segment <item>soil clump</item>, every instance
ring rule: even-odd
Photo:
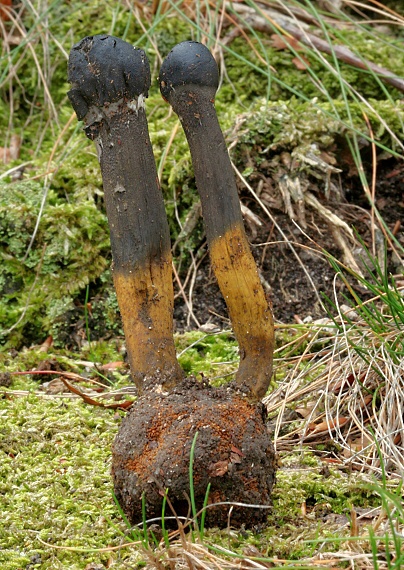
[[[164,494],[168,488],[168,498],[177,517],[188,517],[191,512],[190,472],[191,448],[195,440],[192,470],[195,504],[198,512],[203,506],[209,482],[211,484],[207,504],[231,502],[263,506],[252,508],[229,504],[216,505],[207,509],[206,525],[224,527],[230,522],[231,526],[251,528],[266,521],[272,488],[275,481],[275,457],[273,445],[265,422],[266,416],[263,404],[248,398],[248,392],[232,385],[220,388],[213,388],[206,383],[189,377],[169,392],[164,392],[160,386],[149,386],[133,405],[125,418],[114,442],[112,471],[115,490],[118,499],[131,523],[136,524],[142,521],[142,497],[144,493],[147,518],[160,517]],[[172,515],[167,504],[166,516]]]

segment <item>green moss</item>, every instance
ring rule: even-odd
[[[283,459],[283,467],[278,473],[276,490],[273,496],[274,506],[274,514],[278,520],[277,524],[281,525],[283,521],[291,521],[302,514],[301,506],[305,502],[310,512],[317,505],[327,505],[327,511],[339,514],[348,513],[352,505],[359,507],[372,506],[374,501],[379,501],[378,497],[369,490],[370,479],[367,475],[351,474],[337,469],[327,470],[326,476],[322,472],[324,466],[319,459],[307,450],[303,457],[297,453]]]
[[[0,256],[2,260],[0,268],[0,319],[5,329],[14,326],[25,310],[24,319],[16,326],[7,340],[11,345],[19,345],[26,335],[28,328],[31,323],[31,338],[38,340],[52,333],[60,316],[73,309],[73,298],[92,280],[98,278],[105,269],[109,260],[109,242],[106,218],[97,208],[93,200],[83,199],[72,204],[58,199],[51,189],[48,194],[46,207],[43,211],[33,245],[29,247],[40,211],[40,204],[46,190],[40,185],[31,181],[12,184],[3,183],[0,188],[1,195],[0,210]]]
[[[40,556],[41,568],[55,568],[55,561],[58,566],[81,569],[89,562],[106,563],[108,558],[116,559],[116,554],[91,552],[91,550],[120,543],[121,537],[117,530],[125,531],[112,499],[112,490],[110,474],[110,446],[120,421],[120,415],[110,411],[85,406],[80,401],[58,400],[46,400],[33,396],[0,401],[0,412],[3,420],[1,429],[0,498],[2,516],[0,523],[0,547],[3,559],[2,567],[7,569],[24,567],[36,554]],[[66,550],[55,550],[42,544],[38,539],[57,545],[82,549],[82,553]],[[112,520],[117,529],[109,523],[108,519]]]
[[[377,139],[390,148],[395,148],[396,144],[387,130],[378,123],[377,115],[384,117],[394,132],[400,132],[404,119],[404,106],[401,101],[394,102],[369,100],[373,111],[360,104],[351,104],[349,117],[344,102],[335,100],[332,104],[315,101],[305,102],[292,98],[288,101],[267,102],[263,101],[244,116],[238,125],[239,139],[242,144],[239,153],[246,146],[263,155],[262,161],[270,151],[275,156],[286,150],[296,155],[313,151],[313,145],[320,149],[330,149],[338,141],[347,134],[347,125],[351,124],[357,132],[361,132],[365,126],[364,114],[365,112],[377,133]],[[333,114],[340,118],[330,119]]]
[[[214,335],[208,335],[198,331],[194,331],[177,337],[177,351],[180,355],[179,362],[186,373],[195,375],[202,374],[207,377],[218,376],[222,377],[234,373],[238,362],[238,346],[232,334],[226,332]]]

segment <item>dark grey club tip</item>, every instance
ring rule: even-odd
[[[214,95],[218,87],[219,81],[219,73],[217,64],[209,50],[201,43],[194,41],[186,41],[178,44],[172,49],[165,59],[160,70],[159,79],[161,94],[168,101],[170,101],[170,97],[174,90],[180,86],[189,85],[210,87]]]
[[[91,106],[101,107],[107,104],[117,102],[123,98],[131,100],[141,96],[147,97],[151,81],[149,64],[145,52],[118,38],[107,35],[97,35],[86,37],[72,47],[68,64],[68,81],[73,87],[67,94],[79,119],[83,120]]]

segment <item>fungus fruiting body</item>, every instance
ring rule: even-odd
[[[143,102],[151,81],[145,53],[116,38],[101,35],[86,38],[72,48],[69,63],[70,99],[79,118],[84,120],[86,135],[96,142],[103,180],[105,200],[111,235],[114,281],[123,323],[132,375],[141,394],[124,419],[113,444],[112,469],[115,493],[128,519],[134,524],[141,521],[145,510],[147,518],[160,516],[164,495],[167,489],[170,504],[178,515],[188,515],[190,494],[189,467],[191,448],[194,444],[193,477],[194,500],[199,509],[204,503],[207,485],[211,484],[206,525],[226,526],[230,524],[249,527],[264,522],[274,480],[274,451],[265,423],[265,410],[259,399],[268,386],[271,369],[272,347],[272,320],[243,228],[237,194],[223,137],[218,126],[212,101],[217,84],[217,66],[208,50],[171,52],[163,66],[161,75],[163,96],[181,112],[171,93],[177,90],[171,71],[176,65],[182,78],[179,91],[193,108],[191,115],[181,117],[190,144],[214,269],[226,300],[240,346],[241,360],[237,384],[216,389],[183,375],[175,356],[172,319],[173,297],[169,232],[148,132]],[[233,502],[257,505],[262,508],[241,507]],[[210,170],[212,156],[220,162]],[[206,130],[206,117],[211,127]]]
[[[69,61],[69,82],[73,85],[68,94],[79,119],[83,119],[87,136],[95,141],[102,173],[105,203],[109,222],[113,263],[113,277],[125,333],[127,352],[133,378],[141,390],[145,378],[158,376],[164,382],[174,382],[182,378],[183,374],[177,362],[173,338],[173,293],[169,229],[147,126],[144,104],[150,85],[149,65],[144,52],[117,38],[105,35],[96,35],[84,39],[72,48]]]
[[[160,88],[163,96],[171,105],[181,120],[190,148],[198,191],[201,199],[202,209],[212,266],[229,311],[233,329],[239,344],[240,364],[236,377],[239,384],[245,384],[258,399],[266,393],[271,379],[274,336],[273,319],[245,233],[234,175],[223,135],[219,125],[214,105],[214,101],[219,79],[218,69],[215,60],[206,47],[197,42],[187,41],[175,46],[163,63],[160,73]]]

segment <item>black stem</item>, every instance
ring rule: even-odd
[[[176,359],[173,337],[173,295],[171,269],[171,248],[168,224],[150,140],[144,106],[150,84],[150,69],[144,52],[117,38],[105,35],[86,37],[72,48],[69,61],[69,81],[73,86],[68,95],[79,118],[84,120],[86,135],[96,143],[102,173],[106,208],[110,229],[114,281],[123,322],[127,347],[132,373],[139,387],[148,376],[170,383],[183,376]]]

